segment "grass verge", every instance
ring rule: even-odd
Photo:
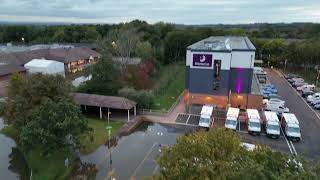
[[[168,65],[164,67],[162,67],[161,71],[157,73],[156,77],[155,75],[156,80],[155,81],[159,84],[156,84],[156,88],[158,85],[158,87],[162,85],[161,83],[168,81],[155,95],[154,105],[154,109],[164,110],[168,110],[177,99],[184,89],[185,87],[185,65],[181,64],[171,64],[173,65]]]
[[[93,130],[93,132],[89,135],[86,136],[83,140],[82,144],[84,147],[85,148],[81,148],[81,153],[84,154],[89,154],[96,150],[98,147],[105,143],[108,138],[107,129],[106,131],[107,122],[106,120],[94,119],[88,119],[88,123],[89,125]],[[112,126],[112,134],[116,133],[122,126],[124,124],[121,122],[115,121],[111,121],[110,119],[110,126]]]

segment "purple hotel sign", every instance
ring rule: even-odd
[[[212,54],[193,54],[193,66],[200,67],[211,67],[212,65]]]

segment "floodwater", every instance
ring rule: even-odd
[[[25,160],[23,155],[16,146],[16,145],[15,141],[11,139],[0,133],[0,180],[8,180],[29,179],[29,173],[30,171]],[[4,126],[3,120],[0,117],[0,128],[1,130]]]
[[[117,179],[128,179],[133,178],[140,179],[144,177],[151,176],[159,172],[159,168],[156,162],[157,156],[163,147],[175,144],[177,136],[194,131],[193,127],[160,124],[154,123],[144,122],[129,135],[121,137],[117,143],[117,145],[108,149],[107,146],[102,146],[93,153],[89,155],[81,157],[82,162],[91,163],[96,164],[98,171],[96,177],[99,180],[108,179],[111,177]]]

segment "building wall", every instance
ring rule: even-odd
[[[243,68],[231,68],[230,73],[230,78],[229,83],[231,91],[231,92],[240,94],[243,93],[251,93],[251,89],[253,74],[253,69]]]

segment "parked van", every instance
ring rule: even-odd
[[[214,107],[211,105],[204,105],[202,108],[199,122],[199,126],[202,127],[209,128],[213,120],[212,114],[213,112]]]
[[[235,108],[229,107],[228,111],[227,112],[227,116],[225,122],[225,128],[229,129],[236,130],[237,125],[238,121],[238,118],[240,110],[239,108]]]
[[[299,126],[299,122],[295,115],[291,113],[284,113],[282,114],[281,125],[283,130],[288,139],[294,141],[300,141],[301,139],[301,131]]]
[[[256,135],[260,135],[261,129],[261,125],[260,116],[258,110],[254,109],[247,109],[248,123],[247,121],[248,125],[248,130],[249,134]]]
[[[273,138],[279,138],[280,136],[280,123],[276,112],[269,111],[265,111],[264,113],[266,118],[265,123],[266,133],[268,137]]]

